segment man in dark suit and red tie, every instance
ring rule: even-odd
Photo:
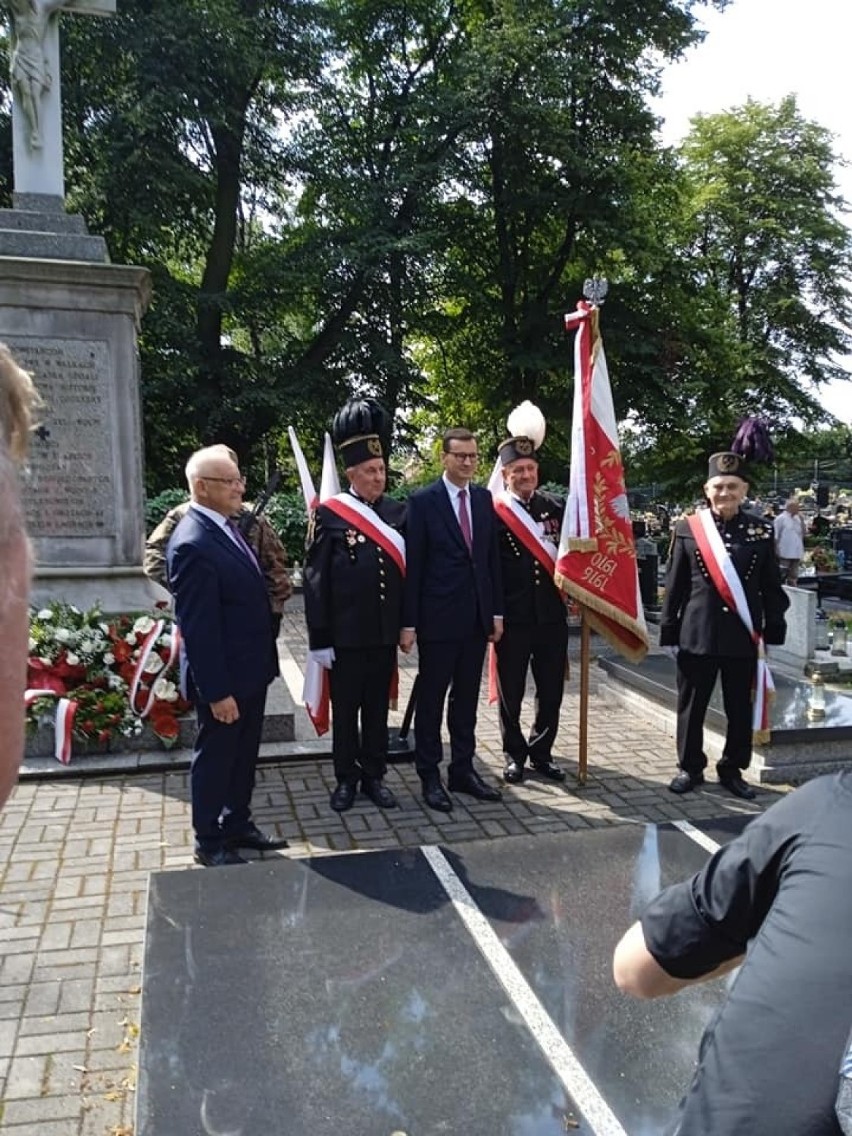
[[[191,771],[192,822],[195,833],[195,860],[206,867],[244,863],[237,849],[271,850],[288,846],[286,841],[263,834],[251,818],[251,802],[268,686],[279,672],[264,576],[253,553],[231,518],[240,511],[245,482],[236,463],[220,445],[194,452],[187,463],[186,474],[192,500],[190,509],[172,534],[167,551],[168,573],[181,635],[181,686],[185,696],[195,704],[198,726]]]
[[[487,801],[501,800],[501,793],[480,778],[473,765],[477,708],[486,642],[499,640],[503,630],[502,591],[495,518],[490,492],[470,484],[479,460],[476,439],[469,430],[459,427],[445,431],[442,447],[443,476],[408,499],[407,562],[400,645],[406,653],[418,642],[419,670],[415,724],[415,765],[422,782],[424,803],[434,809],[448,813],[454,806],[439,777],[442,757],[441,722],[446,698],[451,753],[447,785],[451,791]]]

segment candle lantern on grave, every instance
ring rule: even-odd
[[[819,608],[816,612],[815,619],[815,637],[814,646],[816,650],[829,650],[831,645],[830,634],[829,619],[827,614],[823,609]]]
[[[821,719],[825,717],[825,690],[824,681],[818,673],[814,678],[811,688],[809,698],[809,703],[807,713],[809,719],[816,720]]]
[[[832,641],[831,654],[835,656],[846,656],[847,652],[847,626],[845,621],[839,619],[832,622]]]

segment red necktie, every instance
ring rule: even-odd
[[[470,517],[467,502],[467,491],[463,489],[459,491],[459,520],[461,531],[468,551],[472,553],[472,533]]]

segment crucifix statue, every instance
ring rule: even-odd
[[[8,0],[11,28],[11,83],[13,98],[13,147],[14,189],[17,194],[35,194],[64,198],[63,148],[62,144],[58,16],[61,11],[103,15],[115,14],[115,0]]]

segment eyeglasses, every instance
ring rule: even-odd
[[[226,478],[224,477],[205,476],[200,479],[202,480],[216,482],[224,484],[229,487],[244,486],[246,482],[246,477],[242,476]]]
[[[447,455],[461,462],[476,462],[479,456],[478,453],[474,452],[447,451]]]

